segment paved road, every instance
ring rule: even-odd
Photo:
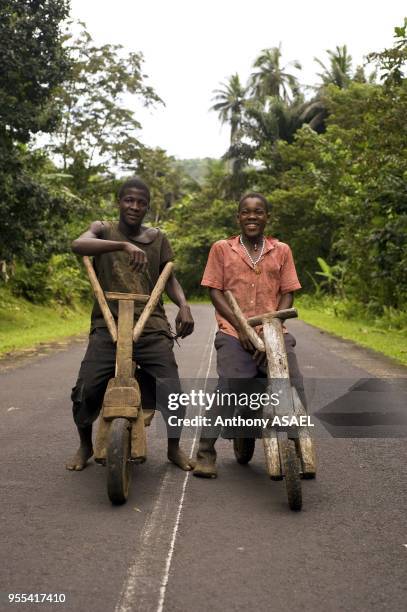
[[[406,409],[397,389],[381,396],[394,414],[385,423],[373,419],[374,437],[360,437],[360,424],[351,422],[347,437],[334,437],[336,431],[315,418],[319,470],[317,480],[303,483],[304,510],[299,514],[288,511],[283,482],[271,482],[266,476],[262,452],[258,443],[253,461],[246,467],[236,464],[229,441],[219,441],[219,479],[204,482],[180,471],[166,461],[164,440],[159,436],[158,417],[150,428],[148,462],[134,468],[131,496],[126,506],[113,508],[106,498],[104,468],[93,463],[82,473],[67,472],[62,466],[77,444],[70,414],[69,396],[85,346],[78,342],[61,350],[3,364],[0,375],[1,487],[1,575],[2,609],[45,609],[94,612],[185,612],[205,610],[220,612],[255,610],[276,612],[301,609],[308,612],[405,610],[407,593],[406,440],[398,436]],[[328,413],[334,412],[351,385],[364,378],[406,377],[407,370],[346,342],[337,340],[297,321],[289,321],[289,327],[298,339],[297,353],[306,378],[311,415],[329,404]],[[196,332],[176,351],[182,377],[203,379],[215,376],[215,356],[212,349],[214,322],[210,306],[195,305]],[[4,593],[65,593],[66,604],[8,605]],[[183,443],[191,452],[196,441],[191,435]]]

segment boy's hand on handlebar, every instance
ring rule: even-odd
[[[267,359],[267,357],[266,352],[256,350],[253,356],[253,358],[258,368],[262,366],[266,363]],[[263,341],[264,343],[264,337],[263,328],[262,328],[256,332]]]
[[[138,247],[130,243],[126,242],[123,249],[129,256],[129,263],[133,270],[137,272],[144,272],[147,268],[147,257],[144,251]]]
[[[185,338],[193,332],[194,328],[194,321],[190,309],[189,305],[182,305],[179,309],[175,322],[176,328],[176,337]]]
[[[253,359],[258,367],[259,367],[263,366],[266,362],[267,361],[267,357],[266,352],[256,350],[254,354],[253,355]]]
[[[255,348],[250,340],[250,339],[245,330],[241,329],[239,331],[238,329],[239,340],[242,345],[244,349],[252,353],[255,351]]]
[[[259,367],[263,366],[266,362],[267,361],[267,357],[266,352],[256,350],[253,355],[253,359],[258,367]],[[256,332],[263,341],[264,343],[264,337],[263,328],[262,328]]]

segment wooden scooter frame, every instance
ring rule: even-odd
[[[277,391],[273,387],[273,381],[281,392],[279,405],[274,408],[268,407],[265,415],[271,419],[275,416],[308,416],[295,388],[291,386],[288,367],[288,363],[282,327],[282,319],[295,318],[298,314],[295,308],[267,313],[246,319],[231,291],[225,291],[225,297],[234,314],[257,350],[267,353],[267,375],[271,391]],[[287,473],[288,468],[291,442],[286,432],[270,427],[263,431],[263,444],[267,471],[271,479],[276,480],[294,478],[295,475]],[[308,427],[298,427],[294,437],[296,452],[300,461],[299,474],[304,478],[314,478],[316,474],[316,457],[315,448]],[[290,492],[288,491],[290,507],[295,510],[301,509],[301,490],[297,495],[297,502],[290,500]],[[263,340],[253,328],[262,325],[263,333]]]
[[[133,461],[140,464],[145,460],[147,455],[145,426],[149,425],[154,415],[154,409],[143,409],[139,385],[134,375],[136,366],[133,360],[133,343],[138,340],[150,315],[154,311],[173,269],[173,263],[167,263],[159,277],[151,295],[113,292],[103,292],[89,257],[85,256],[83,259],[92,287],[113,342],[116,346],[116,364],[115,377],[110,379],[105,393],[95,442],[94,457],[96,462],[105,464],[109,457],[109,446],[112,436],[112,425],[115,419],[127,419],[130,434],[128,456],[123,458],[123,462]],[[106,300],[118,300],[119,306],[117,327]],[[108,492],[112,503],[123,503],[127,497],[127,492],[118,495],[110,493],[108,475]],[[134,302],[145,303],[144,308],[134,327]],[[114,482],[110,489],[117,489]],[[122,478],[118,467],[118,479]],[[124,455],[128,454],[125,448]],[[123,470],[128,469],[123,465]]]

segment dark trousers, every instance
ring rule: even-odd
[[[81,365],[76,384],[72,391],[71,398],[73,402],[73,416],[75,423],[78,427],[84,427],[92,424],[97,418],[102,407],[103,399],[109,379],[115,376],[116,349],[106,328],[96,328],[91,332],[86,353]],[[144,399],[143,384],[147,382],[147,389],[149,397],[148,407],[152,407],[151,402],[155,402],[155,380],[159,384],[166,385],[165,389],[160,389],[159,397],[163,399],[155,407],[160,410],[166,423],[171,413],[168,409],[168,393],[180,393],[180,386],[178,369],[173,352],[173,340],[163,333],[158,332],[142,335],[133,348],[133,359],[142,369],[143,375],[141,381],[142,398]],[[176,427],[167,428],[171,437],[179,437],[181,430]],[[182,417],[181,408],[176,415]],[[156,379],[166,379],[161,381]]]
[[[217,332],[215,339],[215,346],[217,353],[218,390],[223,393],[264,393],[267,388],[267,364],[260,367],[254,361],[251,353],[245,350],[238,339],[222,332]],[[305,408],[307,407],[302,374],[299,368],[294,348],[296,344],[295,338],[289,333],[284,334],[291,385],[295,387]],[[226,417],[238,414],[245,416],[253,416],[248,409],[242,409],[238,407],[221,405],[223,406],[214,406],[211,414],[213,423],[217,415],[221,414]],[[221,434],[225,437],[236,437],[248,435],[247,428],[243,433],[239,430],[223,429]],[[202,429],[201,437],[216,437],[220,434],[221,428],[212,427],[207,429]],[[253,435],[262,435],[257,430]]]
[[[222,332],[217,332],[215,339],[215,347],[217,351],[217,371],[219,379],[260,378],[267,376],[267,366],[265,365],[258,367],[252,357],[252,354],[245,350],[238,339]],[[306,400],[305,396],[303,378],[299,368],[297,359],[294,348],[296,345],[296,341],[293,335],[285,332],[284,337],[288,363],[291,384],[295,387],[305,408],[306,406]]]

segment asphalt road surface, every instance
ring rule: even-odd
[[[85,347],[85,341],[0,363],[1,499],[1,609],[103,612],[285,611],[405,611],[407,603],[406,454],[406,411],[403,390],[407,369],[297,321],[287,323],[297,339],[297,353],[306,381],[310,414],[314,416],[319,472],[315,481],[303,481],[303,511],[295,514],[288,509],[284,482],[271,482],[266,474],[261,444],[257,443],[254,459],[247,467],[236,463],[230,441],[218,441],[219,479],[203,481],[177,469],[166,460],[166,442],[160,434],[158,414],[148,432],[148,460],[143,466],[133,466],[133,480],[128,504],[112,508],[106,494],[105,469],[92,461],[83,472],[67,472],[63,464],[77,447],[69,397]],[[216,355],[213,350],[214,318],[211,306],[195,305],[196,331],[176,351],[181,377],[200,381],[216,377]],[[8,593],[65,594],[65,603],[8,603]],[[192,454],[197,444],[196,433],[183,441],[184,448]]]

